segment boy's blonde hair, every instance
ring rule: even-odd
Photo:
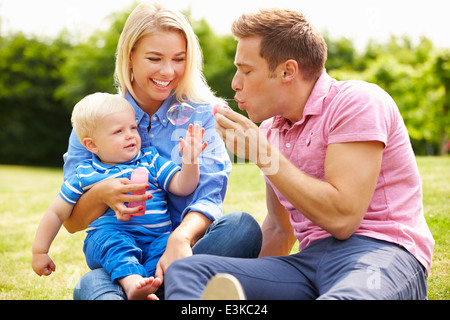
[[[200,103],[209,101],[214,99],[214,96],[207,84],[202,72],[203,64],[203,59],[201,49],[197,38],[192,28],[186,19],[181,13],[165,8],[160,4],[155,2],[140,3],[128,17],[118,43],[116,58],[115,80],[120,92],[124,97],[128,91],[136,99],[138,99],[133,91],[131,81],[132,71],[130,67],[130,55],[138,42],[143,37],[161,31],[173,31],[178,32],[185,37],[187,46],[186,51],[186,68],[184,74],[175,90],[175,94],[178,101],[183,102],[189,100]]]
[[[72,125],[77,136],[81,143],[83,143],[83,139],[87,137],[92,137],[96,127],[105,116],[117,112],[131,110],[134,112],[133,108],[127,100],[121,96],[107,93],[95,93],[85,97],[76,104],[73,110],[71,119]]]
[[[294,10],[282,9],[261,9],[256,13],[252,13],[244,14],[233,23],[231,28],[233,35],[237,38],[262,37],[260,48],[260,56],[268,62],[269,67],[269,71],[273,72],[279,64],[291,59],[296,60],[299,66],[304,79],[308,81],[316,81],[322,73],[324,69],[327,56],[327,46],[322,36],[306,19],[302,14]]]

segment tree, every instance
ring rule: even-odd
[[[95,31],[87,40],[76,45],[68,53],[65,61],[61,66],[61,71],[64,82],[56,91],[56,97],[63,100],[69,107],[70,113],[75,104],[87,95],[96,92],[118,93],[114,83],[115,55],[119,38],[126,20],[132,9],[123,11],[113,14],[108,19],[110,22],[110,28],[104,31]]]
[[[110,27],[104,30],[96,30],[86,39],[73,43],[74,36],[63,30],[57,39],[41,39],[26,36],[20,33],[0,37],[0,145],[0,163],[62,166],[62,154],[67,150],[67,141],[71,130],[70,117],[74,105],[87,94],[99,91],[115,93],[114,80],[115,53],[119,37],[127,17],[135,5],[108,17]],[[378,84],[394,98],[404,119],[417,154],[432,153],[438,150],[441,154],[445,152],[445,144],[449,137],[450,117],[449,113],[450,97],[450,50],[436,50],[429,39],[424,38],[416,45],[407,37],[392,37],[387,43],[381,44],[371,40],[363,52],[358,52],[348,38],[330,39],[325,35],[328,46],[327,72],[338,80],[361,79]],[[202,48],[204,57],[204,73],[209,85],[218,96],[226,99],[234,110],[246,114],[237,108],[231,83],[236,70],[234,63],[236,42],[231,35],[217,35],[204,19],[191,22]]]
[[[355,59],[355,64],[365,67],[361,70],[342,68],[331,71],[331,75],[340,80],[359,79],[377,84],[389,93],[396,102],[404,120],[413,144],[416,154],[434,154],[436,149],[441,154],[445,152],[445,145],[447,138],[449,123],[448,105],[449,100],[448,91],[450,76],[450,70],[448,62],[448,50],[438,54],[429,39],[422,38],[416,47],[408,37],[391,37],[390,41],[383,45],[379,45],[374,42],[369,43],[365,53],[359,58]]]
[[[231,87],[231,83],[235,73],[236,69],[234,65],[234,60],[237,43],[231,35],[216,35],[205,19],[195,21],[191,21],[194,31],[198,38],[203,53],[204,63],[204,74],[211,89],[220,97],[226,100],[232,109],[243,114],[243,111],[238,109],[237,104],[234,100],[234,91]],[[189,13],[186,14],[189,18]]]
[[[440,145],[439,150],[441,155],[446,154],[448,151],[446,145],[449,139],[450,121],[450,115],[449,111],[450,105],[450,49],[439,51],[432,66],[432,74],[436,75],[435,79],[439,94],[440,93],[437,106],[437,119],[440,121],[437,125],[440,136],[439,145]]]
[[[0,146],[0,158],[2,163],[46,165],[61,165],[63,152],[70,132],[70,115],[65,109],[59,99],[55,99],[53,94],[55,90],[63,82],[59,69],[60,64],[64,61],[64,53],[71,46],[60,39],[50,42],[27,37],[20,33],[0,38]]]

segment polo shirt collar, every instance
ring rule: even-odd
[[[327,73],[325,70],[321,75],[316,82],[303,111],[303,116],[301,120],[292,125],[292,127],[297,124],[302,124],[308,116],[315,115],[319,115],[322,113],[323,105],[324,100],[328,93],[332,84],[333,80]],[[274,117],[272,128],[277,128],[282,130],[291,128],[287,119],[279,115]]]
[[[310,115],[317,115],[322,114],[323,102],[329,91],[332,84],[332,78],[324,71],[316,82],[316,83],[309,97],[304,110],[303,117]]]
[[[159,121],[161,125],[165,127],[168,125],[169,121],[167,117],[167,112],[170,107],[177,102],[174,92],[172,92],[170,96],[165,100],[158,110],[151,118],[155,118],[154,121]],[[130,92],[127,92],[125,99],[134,107],[137,122],[140,123],[145,117],[149,117],[137,104]],[[148,121],[151,121],[150,117]],[[145,124],[148,126],[149,123]]]
[[[108,164],[102,163],[100,159],[96,154],[92,154],[92,166],[98,171],[103,172],[109,170],[118,166],[119,165],[127,165],[135,163],[138,160],[143,157],[143,154],[140,150],[137,155],[131,160],[130,161],[114,165],[110,165]]]
[[[177,103],[177,100],[174,91],[173,91],[170,96],[166,99],[155,114],[154,116],[156,116],[158,121],[165,127],[169,124],[169,120],[167,116],[167,113],[169,109],[173,104]]]
[[[141,122],[144,117],[146,117],[146,113],[139,107],[134,99],[130,93],[131,92],[127,92],[125,96],[125,98],[132,106],[135,112],[136,121],[139,123]]]

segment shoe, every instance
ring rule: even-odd
[[[219,273],[209,280],[205,288],[201,300],[246,300],[245,295],[242,287],[238,280],[232,275],[223,273]]]

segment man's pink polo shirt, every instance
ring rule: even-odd
[[[398,244],[414,255],[421,264],[429,270],[431,262],[434,240],[426,223],[423,212],[421,181],[406,127],[395,103],[389,95],[378,86],[361,81],[335,81],[325,71],[318,80],[305,106],[302,119],[291,126],[285,118],[277,116],[263,122],[260,127],[266,134],[270,142],[274,145],[296,166],[305,173],[318,179],[325,180],[324,163],[328,144],[362,141],[380,141],[385,144],[380,174],[372,200],[360,226],[354,233]],[[301,250],[314,241],[331,236],[328,232],[315,225],[290,204],[272,184],[272,186],[280,201],[290,214],[290,219]],[[265,181],[271,185],[267,177]]]

